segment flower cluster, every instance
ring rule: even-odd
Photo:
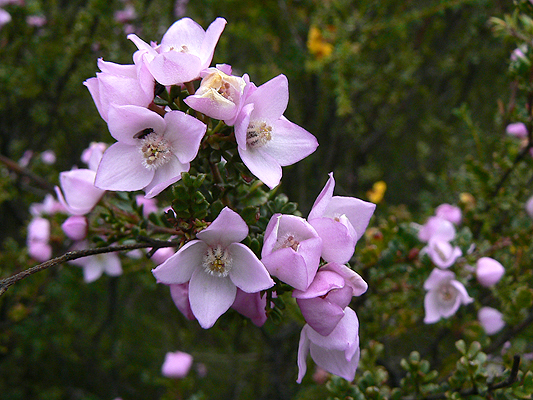
[[[456,279],[456,274],[448,269],[464,254],[459,247],[452,244],[456,238],[456,226],[460,225],[462,218],[461,208],[448,204],[443,204],[436,208],[435,215],[429,218],[424,225],[420,226],[418,230],[418,238],[427,243],[420,253],[428,255],[433,263],[437,266],[432,272],[424,284],[424,288],[427,292],[424,302],[425,312],[424,322],[429,324],[438,322],[442,318],[448,318],[455,314],[461,305],[466,305],[475,301],[469,296],[463,283]],[[482,257],[476,260],[476,267],[465,266],[464,270],[470,277],[473,271],[479,284],[486,287],[491,287],[499,281],[505,272],[505,268],[495,259],[488,257]],[[486,306],[479,309],[478,320],[489,335],[496,333],[503,328],[504,324],[501,313],[495,309]],[[471,246],[470,252],[474,249]]]

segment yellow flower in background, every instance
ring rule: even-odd
[[[323,36],[321,31],[315,26],[311,26],[308,33],[307,47],[310,53],[318,59],[329,56],[333,50],[333,45],[325,40]]]
[[[474,208],[476,202],[474,197],[472,194],[466,192],[460,193],[459,199],[461,203],[464,205],[464,209],[466,210],[470,210]]]
[[[372,189],[366,192],[367,196],[370,201],[376,204],[380,203],[382,201],[387,188],[387,184],[383,181],[379,181],[374,183]]]

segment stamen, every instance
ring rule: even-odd
[[[287,248],[289,247],[296,251],[297,251],[300,243],[297,239],[294,234],[290,233],[288,233],[280,237],[279,237],[275,246],[275,250],[277,250],[283,248]]]
[[[247,133],[246,140],[247,144],[252,148],[258,148],[264,146],[267,142],[271,140],[272,127],[261,121],[251,121],[247,129]]]
[[[139,146],[139,150],[143,156],[143,165],[148,169],[155,170],[170,161],[172,154],[172,148],[169,142],[162,136],[153,131],[140,138],[141,142]]]
[[[229,273],[231,269],[232,265],[232,259],[229,253],[218,244],[215,248],[209,247],[203,261],[203,266],[206,272],[213,276],[222,277],[226,277]]]

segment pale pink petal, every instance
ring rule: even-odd
[[[344,264],[348,262],[354,254],[356,242],[356,237],[350,233],[347,227],[341,223],[330,218],[319,218],[308,221],[315,229],[322,240],[322,250],[321,257],[327,262],[334,262],[340,264]]]
[[[84,280],[87,283],[91,283],[96,280],[100,278],[104,271],[103,266],[99,263],[98,263],[93,260],[90,261],[89,261],[83,266],[83,270]]]
[[[136,146],[132,146],[117,142],[108,148],[105,152],[99,165],[96,175],[95,186],[101,189],[119,191],[133,191],[142,189],[148,185],[152,180],[155,172],[144,167],[142,163],[142,156]]]
[[[109,118],[108,125],[111,135],[121,143],[138,146],[138,140],[135,136],[142,133],[145,129],[151,129],[158,133],[164,132],[166,128],[165,120],[158,114],[146,108],[133,105],[129,105],[119,106],[111,105],[109,109]]]
[[[298,352],[298,360],[297,358],[298,368],[299,372],[298,373],[297,383],[301,383],[304,376],[305,376],[307,368],[307,364],[306,360],[309,353],[310,347],[310,342],[306,332],[311,328],[307,325],[305,325],[302,330],[300,336]]]
[[[193,160],[197,155],[201,141],[207,129],[205,124],[196,118],[179,111],[173,111],[166,114],[164,119],[167,125],[164,137],[172,144],[172,151],[182,163],[187,163]]]
[[[291,122],[284,118],[281,118],[272,122],[272,139],[263,146],[262,150],[266,152],[282,166],[286,166],[291,165],[303,159],[315,151],[318,146],[318,142],[315,136],[299,126]],[[257,104],[255,110],[257,110]]]
[[[254,324],[259,327],[263,326],[267,319],[266,310],[266,295],[261,296],[261,293],[247,293],[237,288],[236,297],[234,302],[231,307],[238,312],[246,317],[251,319]]]
[[[297,302],[300,308],[302,314],[307,323],[318,333],[323,336],[330,335],[344,315],[344,309],[337,304],[328,301],[320,297],[314,297],[316,298],[302,299],[297,299]]]
[[[438,298],[438,293],[435,291],[430,291],[426,293],[424,300],[425,315],[424,319],[424,323],[430,324],[440,321],[441,317]]]
[[[333,172],[330,172],[328,181],[316,199],[310,212],[308,218],[309,221],[313,219],[322,217],[326,211],[327,208],[332,198],[335,185],[335,181],[333,176]]]
[[[200,57],[202,61],[202,69],[207,67],[211,63],[216,45],[224,29],[227,22],[224,18],[218,17],[210,25],[206,31],[203,40],[200,50]],[[231,71],[228,73],[231,74]]]
[[[344,311],[344,316],[334,329],[330,335],[324,336],[320,334],[312,329],[309,329],[307,333],[311,342],[325,349],[346,351],[346,360],[350,359],[354,354],[356,350],[352,347],[359,345],[359,335],[358,337],[359,324],[357,316],[353,310],[348,307],[346,307]]]
[[[184,283],[190,280],[194,271],[201,268],[203,259],[207,253],[207,245],[203,242],[199,240],[194,240],[185,244],[181,249],[159,266],[152,270],[152,273],[159,283],[170,284],[177,284]]]
[[[28,246],[28,254],[33,258],[39,262],[43,262],[49,260],[52,255],[52,247],[46,242],[35,241],[33,242],[29,242],[27,246]]]
[[[239,214],[227,207],[225,207],[214,221],[205,229],[197,234],[198,238],[204,241],[211,246],[221,245],[224,248],[228,247],[231,243],[240,242],[245,239],[248,234],[248,227],[246,223]]]
[[[122,269],[120,259],[117,253],[106,253],[101,259],[104,265],[104,269],[107,275],[112,276],[118,276],[122,274]]]
[[[436,288],[440,285],[442,281],[449,281],[455,278],[455,274],[451,271],[434,268],[425,282],[423,286],[425,290],[431,290]]]
[[[171,297],[173,301],[178,309],[187,319],[192,320],[196,319],[192,311],[190,306],[189,295],[189,283],[188,282],[181,284],[170,284],[170,291]]]
[[[70,213],[76,215],[83,215],[89,212],[100,201],[105,191],[95,186],[95,181],[96,173],[88,169],[73,169],[73,170],[61,172],[59,176],[62,193],[64,196],[65,206]]]
[[[359,296],[366,292],[368,288],[368,285],[363,279],[360,275],[347,266],[334,263],[329,263],[322,267],[321,267],[320,271],[332,271],[338,274],[345,280],[345,284],[352,289],[352,296]]]
[[[288,81],[285,75],[279,75],[260,86],[250,95],[246,101],[247,104],[254,103],[254,108],[251,119],[257,118],[271,122],[278,120],[283,114],[287,107],[289,98]]]
[[[222,278],[209,274],[202,269],[196,269],[191,277],[189,289],[189,297],[192,310],[202,328],[207,329],[213,326],[219,317],[227,311],[234,302],[236,295],[236,287],[229,278]]]
[[[250,171],[254,175],[264,183],[271,189],[277,186],[280,182],[282,175],[282,170],[280,164],[267,153],[262,151],[262,147],[258,149],[242,150],[239,146],[238,150],[241,158]]]
[[[238,115],[235,121],[235,135],[239,150],[243,150],[246,151],[247,147],[247,131],[250,121],[250,116],[254,109],[254,103],[244,105]]]
[[[226,248],[232,258],[232,267],[229,273],[231,281],[240,289],[248,293],[253,293],[268,289],[274,285],[274,283],[265,267],[248,247],[240,243],[233,243]]]
[[[157,55],[147,66],[150,72],[159,83],[165,86],[174,85],[191,81],[197,78],[201,69],[201,62],[200,58],[192,54],[175,51],[170,51]]]
[[[309,272],[303,256],[290,248],[283,248],[262,257],[262,261],[269,273],[295,288],[303,291],[307,289],[313,279],[314,275],[311,270]]]
[[[150,199],[156,196],[169,186],[175,183],[181,179],[181,173],[189,171],[190,163],[182,164],[175,156],[171,156],[169,161],[167,163],[155,170],[154,175],[152,180],[144,189],[146,193],[146,198]]]
[[[505,269],[501,263],[494,259],[489,257],[482,257],[477,261],[476,266],[476,277],[479,283],[485,287],[489,287],[494,285],[501,279],[505,272]]]
[[[340,215],[346,215],[346,216],[354,228],[357,235],[356,240],[357,241],[362,237],[377,206],[373,203],[364,201],[353,197],[333,196],[326,209],[323,216],[332,218],[337,217]]]
[[[437,216],[431,216],[426,222],[420,229],[418,233],[419,239],[424,242],[428,242],[431,237],[438,237],[442,240],[451,241],[455,238],[456,232],[454,225],[449,221]]]
[[[334,289],[339,289],[345,286],[345,280],[338,274],[336,272],[325,270],[322,267],[317,273],[313,281],[309,287],[305,291],[297,290],[295,289],[292,294],[292,297],[299,299],[308,299],[326,295],[329,292]]]
[[[87,236],[88,226],[88,222],[86,217],[78,215],[73,215],[63,222],[61,226],[63,231],[69,239],[77,241],[82,240]]]
[[[94,77],[86,80],[83,83],[88,89],[92,97],[98,111],[103,120],[107,122],[108,120],[108,103],[105,104],[105,107],[102,103],[100,97],[99,83],[98,78]]]
[[[193,363],[193,358],[190,354],[178,351],[176,352],[170,352],[166,354],[164,362],[161,371],[163,376],[170,378],[184,378],[188,373]]]
[[[341,377],[350,382],[354,380],[356,371],[359,363],[360,353],[359,347],[357,347],[354,355],[350,360],[346,360],[345,352],[336,350],[327,350],[321,347],[311,343],[310,348],[310,352],[311,356],[317,365],[318,366],[333,374]]]
[[[184,45],[191,51],[195,51],[195,55],[198,55],[197,51],[201,48],[205,35],[204,29],[196,22],[189,18],[182,18],[171,25],[166,32],[161,41],[161,45],[175,48],[176,49],[181,49]]]

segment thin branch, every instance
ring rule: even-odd
[[[126,251],[144,248],[158,248],[179,246],[179,243],[173,242],[151,240],[146,243],[138,243],[122,245],[118,245],[80,250],[68,252],[60,256],[47,261],[8,277],[0,280],[0,296],[4,294],[10,286],[27,277],[50,267],[54,266],[73,260],[93,255],[113,252]]]
[[[28,177],[33,181],[41,188],[49,192],[54,193],[54,186],[44,179],[35,174],[29,170],[21,166],[16,162],[1,154],[0,155],[0,162],[4,164],[5,166],[19,175]]]

